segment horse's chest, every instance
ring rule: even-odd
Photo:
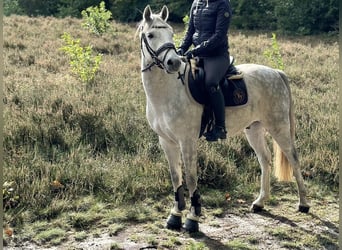
[[[170,103],[171,104],[153,105],[147,105],[147,118],[150,126],[159,136],[173,138],[183,133],[186,119],[184,109],[183,110],[178,109]]]
[[[172,112],[167,112],[163,111],[162,107],[155,107],[151,105],[147,105],[147,118],[151,127],[155,132],[159,133],[164,131],[171,125],[176,121],[172,115]]]

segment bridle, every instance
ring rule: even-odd
[[[164,61],[166,57],[170,50],[172,50],[176,51],[175,45],[174,44],[169,42],[164,44],[155,51],[153,50],[149,44],[147,39],[145,33],[142,33],[141,36],[141,50],[145,58],[145,54],[143,48],[143,44],[144,42],[147,51],[153,60],[153,62],[149,64],[143,69],[142,68],[142,72],[144,72],[151,69],[154,66],[156,66],[164,70],[168,73],[167,69],[164,64]],[[166,51],[165,55],[164,55],[162,60],[161,61],[158,57],[163,51]]]
[[[170,51],[170,50],[174,50],[176,53],[176,49],[174,43],[169,42],[164,44],[155,51],[152,48],[148,42],[145,33],[141,33],[141,50],[144,57],[145,57],[145,55],[143,47],[143,43],[144,43],[147,51],[153,60],[153,62],[149,64],[144,68],[140,71],[145,72],[150,69],[154,66],[156,66],[166,71],[166,73],[170,74],[170,73],[165,66],[164,63],[165,60],[167,55]],[[187,68],[188,64],[187,63],[185,67],[183,73],[178,72],[178,80],[179,78],[184,86],[185,84],[185,75]],[[166,51],[165,55],[164,55],[162,60],[161,61],[158,57],[163,51]]]

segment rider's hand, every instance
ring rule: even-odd
[[[189,51],[187,51],[184,55],[188,60],[192,58],[193,58],[193,54],[191,50]]]
[[[180,48],[176,51],[179,56],[184,56],[184,50]]]

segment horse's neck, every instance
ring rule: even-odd
[[[157,67],[153,67],[152,69],[142,73],[143,84],[148,101],[152,104],[157,107],[159,105],[169,104],[171,99],[173,101],[181,99],[179,98],[186,99],[187,95],[182,81],[179,77],[178,73],[172,74],[168,74],[163,70]],[[186,64],[182,62],[179,72],[181,74],[185,73]]]
[[[184,140],[183,139],[189,136],[196,139],[199,133],[201,116],[203,109],[201,105],[196,105],[189,95],[187,88],[187,77],[189,70],[185,63],[182,63],[178,73],[172,74],[168,74],[162,70],[154,66],[150,71],[142,73],[143,84],[147,99],[147,105],[146,112],[147,118],[152,128],[160,135],[167,136],[174,139],[176,138]],[[179,79],[179,73],[184,75],[184,80]]]

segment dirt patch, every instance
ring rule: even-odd
[[[96,235],[89,232],[89,237],[83,240],[78,241],[70,237],[59,246],[44,247],[28,242],[15,243],[13,240],[5,249],[9,250],[20,249],[75,249],[79,250],[84,249],[100,250],[109,249],[125,249],[129,250],[142,249],[213,249],[217,250],[226,249],[338,249],[338,214],[339,210],[338,203],[325,201],[316,201],[313,205],[311,212],[307,214],[297,212],[293,204],[285,202],[282,206],[278,205],[258,213],[251,213],[247,205],[243,205],[230,211],[225,211],[221,214],[215,214],[212,209],[205,209],[201,221],[199,233],[189,234],[183,231],[173,231],[165,229],[164,225],[166,218],[164,214],[154,222],[137,224],[126,224],[123,229],[114,235],[110,235],[105,229],[102,233]]]

